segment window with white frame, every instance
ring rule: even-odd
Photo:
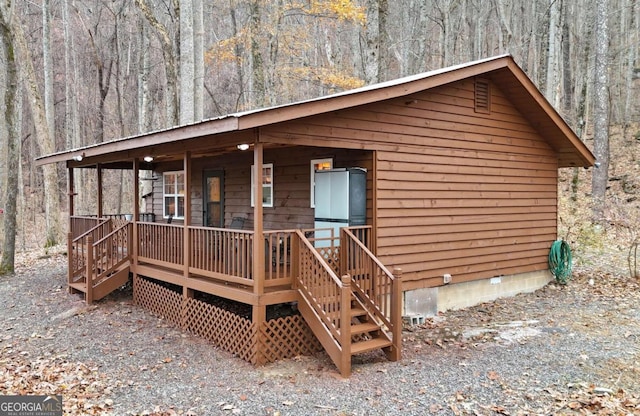
[[[315,209],[315,171],[328,170],[333,168],[333,158],[326,158],[324,159],[315,159],[311,160],[310,167],[310,207]]]
[[[273,176],[273,164],[263,164],[262,181],[262,207],[273,207],[274,199]],[[255,204],[255,183],[254,164],[251,167],[251,206],[253,207]]]
[[[184,219],[184,213],[185,183],[184,171],[176,171],[174,172],[165,172],[163,175],[163,217],[166,218],[172,217],[178,219]]]

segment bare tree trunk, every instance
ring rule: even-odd
[[[70,0],[63,0],[62,5],[64,44],[65,78],[66,78],[65,87],[65,142],[67,150],[75,147],[76,141],[74,136],[76,132],[74,122],[77,115],[74,104],[75,100],[72,90],[72,88],[75,83],[70,81],[76,79],[71,75],[72,69],[71,61],[72,51],[72,38],[70,29],[69,4]]]
[[[172,126],[176,125],[179,119],[178,114],[179,105],[178,86],[178,66],[176,60],[169,30],[155,18],[151,9],[148,5],[145,0],[134,0],[137,6],[151,26],[155,29],[157,35],[161,43],[162,54],[164,59],[167,84],[167,126]],[[174,8],[180,9],[174,3]]]
[[[204,21],[203,0],[193,0],[193,10],[194,24],[193,28],[194,44],[194,84],[193,88],[194,102],[194,117],[195,121],[200,121],[204,119],[204,72],[205,68],[204,61]]]
[[[194,21],[192,0],[180,0],[180,82],[179,121],[181,125],[194,122],[194,96],[193,92],[194,84],[194,40],[193,23]]]
[[[250,24],[251,60],[252,66],[251,70],[252,78],[251,94],[252,98],[251,102],[253,106],[261,107],[266,105],[267,101],[266,92],[266,87],[264,63],[261,50],[260,39],[261,13],[259,0],[252,0],[250,7]]]
[[[379,82],[379,57],[381,44],[380,39],[379,11],[378,0],[367,0],[366,3],[367,16],[364,36],[364,46],[363,71],[366,84],[371,84]]]
[[[559,85],[559,55],[558,48],[560,45],[560,32],[559,27],[560,23],[561,5],[559,0],[552,2],[549,9],[548,47],[545,91],[545,96],[554,107],[558,108],[559,102],[559,93],[558,89]]]
[[[604,221],[605,197],[608,180],[609,156],[609,87],[608,64],[608,48],[609,34],[607,21],[608,7],[607,0],[596,0],[596,17],[595,34],[596,48],[595,53],[594,82],[595,86],[594,90],[594,153],[599,167],[593,170],[592,183],[593,209],[593,221],[598,222]]]
[[[378,33],[379,37],[378,60],[378,82],[386,81],[389,77],[389,68],[391,63],[390,56],[389,34],[387,29],[389,12],[388,7],[388,0],[378,0]]]
[[[18,165],[20,158],[18,151],[19,138],[17,134],[15,103],[18,87],[18,71],[15,59],[13,36],[7,21],[5,11],[0,5],[0,35],[2,42],[0,46],[6,71],[5,84],[6,84],[4,100],[5,104],[3,117],[7,127],[7,167],[6,171],[7,177],[5,193],[4,224],[4,239],[0,261],[0,275],[14,273],[15,257],[16,221],[17,217],[16,202],[18,191]]]
[[[138,134],[143,133],[148,131],[150,127],[149,122],[149,83],[150,65],[149,50],[148,29],[142,20],[140,23],[142,30],[138,46],[140,51],[139,60],[139,67],[137,84],[138,108]]]
[[[239,87],[238,98],[235,108],[236,112],[240,108],[245,108],[249,102],[245,93],[245,82],[244,73],[242,69],[242,60],[238,58],[242,56],[242,52],[240,42],[235,42],[234,51],[236,55],[235,64],[235,68],[238,79],[237,83]],[[236,14],[236,7],[235,0],[230,0],[229,4],[230,6],[230,13],[232,28],[232,32],[235,36],[239,36]]]
[[[508,7],[503,0],[495,0],[495,6],[500,26],[500,30],[498,31],[499,37],[499,52],[504,53],[509,50],[509,46],[511,43],[513,36],[508,20],[509,16],[513,13],[513,10]]]
[[[408,54],[408,74],[414,74],[423,71],[426,65],[425,58],[426,60],[428,39],[425,33],[427,29],[427,21],[428,17],[427,2],[420,0],[415,0],[413,10],[417,9],[417,23],[413,29],[412,27],[411,35],[415,40],[416,46],[415,50]]]
[[[567,1],[563,1],[562,8],[562,21],[561,25],[562,29],[561,43],[562,63],[562,94],[561,98],[563,115],[566,121],[567,119],[574,130],[576,129],[576,115],[572,107],[574,100],[574,82],[571,65],[571,40],[568,13]]]
[[[50,137],[55,137],[55,123],[54,100],[53,75],[53,62],[51,52],[51,37],[50,33],[51,27],[51,19],[50,0],[43,0],[42,4],[43,24],[43,39],[42,44],[43,52],[44,86],[44,97],[45,113]]]
[[[21,243],[21,249],[22,251],[26,250],[26,234],[25,225],[27,214],[25,199],[24,186],[20,185],[24,183],[22,157],[22,140],[18,140],[16,143],[17,147],[16,152],[18,156],[18,213],[17,211],[20,221],[20,234],[22,238]],[[16,113],[16,137],[21,138],[23,125],[22,121],[24,113],[23,108],[23,94],[17,94],[17,97],[15,105]]]
[[[149,107],[150,101],[148,80],[149,82],[150,65],[149,46],[148,31],[144,22],[140,22],[143,29],[139,40],[140,50],[139,63],[140,69],[138,72],[138,133],[148,132],[151,128],[149,112]],[[143,195],[152,192],[152,180],[140,180],[152,176],[151,171],[140,171],[139,175],[140,185],[140,194],[134,197],[139,198]],[[144,198],[140,207],[140,212],[148,212]]]
[[[21,24],[17,17],[10,14],[14,11],[8,8],[5,3],[0,8],[6,28],[13,40],[16,61],[21,72],[21,78],[26,84],[26,91],[28,96],[36,134],[36,141],[42,155],[55,153],[55,139],[49,133],[48,125],[44,107],[44,101],[37,83],[37,79],[30,50],[26,41]],[[46,236],[45,247],[49,247],[57,244],[60,237],[60,218],[59,187],[56,166],[51,164],[43,166],[45,202]]]

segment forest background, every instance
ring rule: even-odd
[[[560,235],[580,247],[603,245],[608,238],[625,249],[636,247],[638,170],[636,154],[640,137],[640,42],[640,1],[634,0],[80,0],[0,0],[0,125],[0,271],[12,271],[14,251],[55,245],[65,241],[66,177],[63,165],[37,167],[33,161],[38,156],[250,109],[308,99],[382,81],[506,53],[511,55],[599,160],[600,168],[562,170],[560,186]],[[105,213],[131,213],[133,202],[121,196],[133,193],[132,175],[122,171],[105,173]],[[95,203],[85,191],[76,205],[77,215],[96,213]],[[77,175],[76,189],[93,189],[97,185],[94,172]]]

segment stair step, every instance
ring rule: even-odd
[[[350,330],[351,335],[361,334],[379,330],[380,328],[379,326],[374,323],[370,322],[362,322],[364,323],[353,324],[351,325]]]
[[[367,315],[367,311],[359,307],[352,307],[350,313],[351,311],[351,316],[352,318],[355,317],[363,316]]]
[[[351,354],[353,355],[366,352],[384,348],[392,345],[392,342],[387,339],[383,337],[380,337],[351,344]]]
[[[367,315],[367,311],[361,308],[351,308],[350,311],[350,316],[351,318],[355,318],[365,316]],[[340,315],[340,311],[336,311],[336,312],[327,313],[328,316],[332,318],[341,316]]]

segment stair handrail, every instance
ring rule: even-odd
[[[401,309],[401,277],[393,275],[379,259],[347,228],[341,228],[341,274],[350,274],[352,278],[351,283],[354,293],[362,300],[369,311],[387,327],[392,336],[392,342],[394,346],[393,353],[396,360],[400,358],[402,324]],[[365,261],[373,266],[368,271],[371,275],[368,280],[360,278],[359,270],[349,262],[355,259],[364,257]],[[359,256],[352,251],[355,246],[363,256]],[[379,276],[383,282],[377,282]],[[365,288],[363,284],[370,286]]]
[[[92,281],[99,282],[104,278],[128,261],[130,261],[131,256],[132,238],[132,231],[133,225],[130,221],[118,227],[102,238],[92,244],[93,255],[92,257],[95,264],[93,268],[96,272],[93,277]],[[114,236],[121,234],[124,229],[127,229],[126,235],[125,246],[121,247],[113,244]],[[97,273],[99,263],[107,266]],[[101,252],[100,246],[105,246],[105,253],[99,256]]]
[[[306,250],[319,265],[322,271],[322,276],[314,275],[308,276],[315,278],[328,278],[329,286],[322,286],[322,291],[313,291],[314,287],[310,283],[304,280],[305,274],[312,272],[311,268],[300,265],[299,270],[294,279],[295,286],[303,295],[334,339],[342,348],[348,350],[349,346],[344,344],[343,340],[345,332],[349,330],[350,324],[344,317],[349,316],[350,310],[344,311],[343,302],[341,302],[341,296],[345,289],[351,290],[349,283],[344,283],[331,268],[310,242],[304,235],[301,230],[296,230],[296,234],[300,243],[299,255],[298,258],[302,261],[304,251]],[[325,309],[327,305],[334,309],[333,314],[329,315]],[[347,308],[350,308],[350,304],[347,304]]]
[[[101,227],[110,222],[112,220],[109,218],[105,218],[95,226],[73,239],[73,243],[79,241],[84,238],[96,231]]]
[[[68,259],[68,284],[71,284],[82,278],[82,276],[87,270],[88,256],[88,251],[93,249],[89,247],[89,240],[93,240],[95,233],[102,227],[109,224],[111,220],[107,218],[102,220],[96,225],[74,239],[71,229],[68,235],[68,250],[69,254]]]

